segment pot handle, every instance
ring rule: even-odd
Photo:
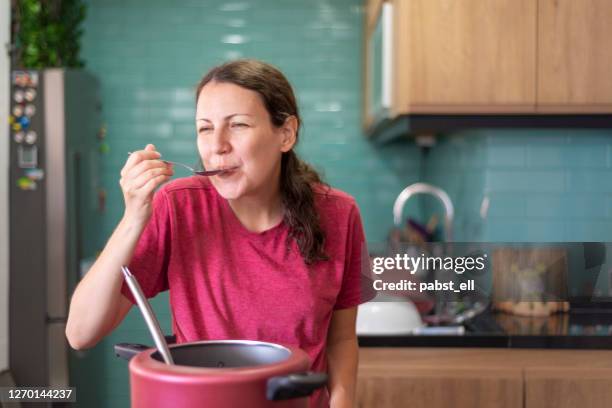
[[[150,348],[150,346],[140,344],[130,343],[119,343],[114,345],[114,351],[116,356],[124,359],[128,361],[132,358],[137,354],[141,352]]]
[[[315,390],[324,386],[327,382],[328,378],[327,374],[308,371],[309,372],[291,374],[284,376],[279,376],[268,378],[266,394],[268,400],[280,400],[303,397],[309,396]]]
[[[133,343],[119,343],[114,345],[115,355],[128,361],[137,354],[147,349],[151,348],[151,346]],[[166,335],[165,338],[167,344],[172,344],[176,343],[176,335]]]

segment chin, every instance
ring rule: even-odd
[[[242,183],[232,183],[221,180],[212,180],[212,184],[220,195],[227,200],[234,200],[241,197],[244,193],[245,189]]]

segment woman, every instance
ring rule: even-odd
[[[355,331],[356,306],[372,296],[362,292],[360,278],[368,258],[360,215],[354,200],[346,194],[322,184],[317,173],[299,159],[293,149],[298,139],[300,116],[291,86],[281,72],[268,64],[253,60],[238,60],[213,68],[200,82],[196,95],[197,147],[206,169],[230,169],[223,173],[209,178],[197,176],[175,180],[153,194],[154,190],[173,175],[172,167],[159,160],[161,155],[152,144],[130,156],[120,174],[126,212],[101,255],[75,291],[71,303],[66,333],[72,347],[79,349],[93,346],[121,322],[134,302],[127,286],[122,284],[121,264],[129,264],[148,298],[169,289],[174,332],[179,343],[210,339],[249,339],[296,345],[309,353],[314,371],[327,371],[329,375],[328,389],[313,395],[310,406],[353,407],[358,349]]]

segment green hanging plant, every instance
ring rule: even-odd
[[[13,4],[13,66],[19,68],[28,68],[37,69],[51,67],[82,67],[85,63],[79,58],[80,46],[80,39],[83,32],[81,25],[85,18],[86,7],[81,0],[15,0]]]

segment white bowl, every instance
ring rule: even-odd
[[[424,327],[424,324],[417,309],[413,303],[402,298],[396,298],[379,296],[373,300],[363,304],[358,307],[358,311],[356,328],[357,334],[361,336],[400,335],[410,334],[419,328]]]

